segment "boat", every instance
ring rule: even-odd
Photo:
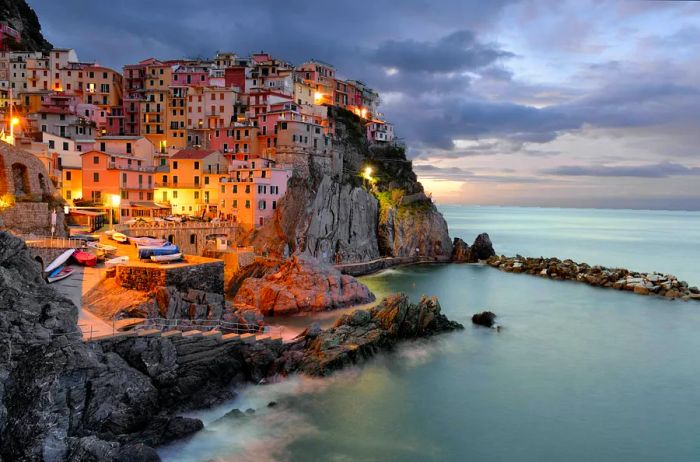
[[[97,262],[97,256],[88,252],[79,249],[74,252],[72,256],[75,261],[79,264],[84,265],[82,266],[92,267],[96,266]]]
[[[156,262],[162,263],[165,262],[172,262],[177,261],[182,259],[182,253],[179,252],[174,254],[168,255],[154,255],[150,257],[151,261]]]
[[[141,236],[137,237],[129,237],[129,242],[130,242],[138,246],[151,246],[155,247],[162,246],[168,243],[168,241],[164,239],[160,239],[152,237],[146,236]]]
[[[73,268],[67,266],[63,266],[56,269],[47,277],[47,281],[50,283],[56,282],[66,278],[73,274],[74,270]]]
[[[46,267],[44,271],[48,273],[52,273],[55,270],[60,267],[72,256],[76,249],[68,249],[61,254],[56,258]]]
[[[112,229],[105,231],[104,233],[106,236],[111,238],[111,237],[116,231]]]
[[[111,235],[111,237],[112,239],[118,242],[123,243],[127,243],[128,241],[128,237],[122,233],[116,232]]]
[[[117,247],[112,246],[99,243],[100,242],[89,242],[88,241],[87,246],[94,249],[103,251],[106,255],[115,253],[118,250]]]
[[[138,255],[139,259],[150,259],[150,257],[155,256],[172,255],[180,252],[179,247],[173,244],[168,243],[168,244],[161,246],[138,246]]]
[[[117,266],[122,264],[126,264],[130,261],[128,256],[121,256],[119,257],[113,258],[105,262],[105,266],[109,268]]]
[[[99,236],[94,234],[74,234],[69,237],[72,239],[76,239],[85,241],[90,242],[94,242],[99,240]]]

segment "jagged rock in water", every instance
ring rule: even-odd
[[[369,310],[357,310],[351,314],[341,316],[332,328],[319,332],[303,334],[292,343],[277,361],[275,368],[280,372],[299,371],[311,376],[320,376],[327,375],[345,366],[356,363],[372,356],[381,349],[389,349],[402,339],[415,339],[464,328],[461,324],[448,320],[441,312],[441,308],[436,298],[423,297],[417,304],[411,304],[404,293],[385,298],[378,306]]]
[[[277,271],[259,278],[249,278],[245,280],[234,298],[234,306],[249,306],[260,311],[266,315],[284,315],[310,311],[321,311],[369,302],[375,299],[367,287],[351,276],[342,274],[334,268],[307,256],[294,256],[279,267]]]
[[[462,238],[455,237],[453,241],[453,249],[451,259],[452,262],[465,263],[473,262],[472,254],[471,249],[468,244],[461,239]]]
[[[479,234],[472,245],[471,250],[475,261],[480,260],[486,260],[493,256],[497,255],[496,254],[489,236],[486,232],[481,234]]]
[[[431,202],[424,202],[417,205],[395,207],[391,206],[386,207],[381,211],[378,229],[378,238],[384,255],[396,257],[423,256],[435,256],[449,258],[452,252],[452,243],[449,238],[447,223]]]
[[[472,323],[478,325],[490,328],[494,326],[496,316],[495,313],[489,311],[485,311],[480,313],[474,314],[472,317]]]

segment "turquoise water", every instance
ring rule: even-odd
[[[208,428],[190,440],[160,450],[164,460],[190,461],[209,460],[232,461],[264,460],[327,461],[700,461],[700,363],[697,358],[700,347],[700,303],[673,301],[501,272],[478,264],[401,267],[362,279],[378,296],[401,290],[417,299],[423,293],[439,296],[445,314],[465,324],[466,330],[427,341],[411,342],[360,367],[342,372],[329,379],[295,379],[269,386],[247,388],[235,401],[197,414]],[[478,208],[445,208],[452,235],[468,237],[487,229],[500,253],[569,256],[592,262],[669,271],[700,283],[691,261],[699,258],[698,214],[643,212]],[[504,329],[500,332],[470,326],[470,314],[485,309],[495,310]],[[212,422],[234,407],[258,409],[254,418],[221,426]],[[567,238],[565,229],[573,227],[577,232]],[[280,403],[275,408],[265,408],[272,399]]]

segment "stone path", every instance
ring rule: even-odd
[[[99,336],[113,334],[113,326],[103,320],[89,311],[83,308],[83,297],[86,293],[97,285],[105,277],[105,268],[96,267],[92,268],[82,266],[74,264],[70,266],[75,270],[73,274],[67,278],[52,284],[53,287],[72,301],[79,309],[79,318],[78,323],[83,332],[83,338],[87,340],[91,336]]]

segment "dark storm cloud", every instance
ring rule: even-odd
[[[493,63],[499,59],[511,57],[511,53],[502,50],[496,45],[482,43],[477,40],[473,32],[466,30],[459,30],[432,42],[409,40],[400,41],[390,40],[379,45],[370,55],[370,60],[380,66],[397,69],[402,72],[414,73],[419,72],[442,73],[481,69]]]
[[[551,175],[564,176],[585,176],[608,177],[627,177],[650,178],[664,178],[672,176],[700,175],[700,167],[690,167],[675,163],[666,162],[660,163],[631,166],[562,166],[551,169],[544,170],[543,173]]]

